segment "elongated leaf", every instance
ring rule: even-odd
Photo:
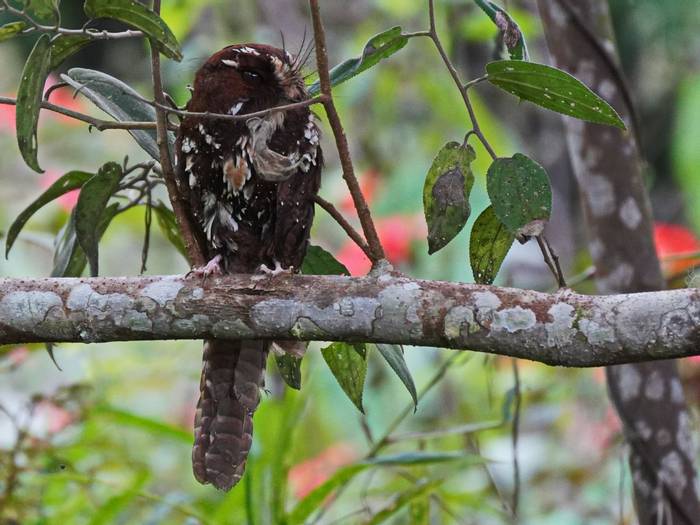
[[[66,74],[61,75],[62,79],[68,83],[91,101],[99,108],[118,121],[132,121],[155,122],[156,116],[154,108],[145,102],[139,94],[129,86],[116,78],[101,72],[89,69],[73,68]],[[156,140],[157,135],[155,130],[128,130],[140,146],[155,160],[160,161],[159,151]],[[169,131],[168,138],[171,155],[174,150],[175,135]]]
[[[174,213],[161,202],[151,208],[156,216],[157,222],[163,234],[185,259],[187,260],[187,253]]]
[[[339,384],[348,397],[360,411],[364,413],[362,402],[364,385],[367,367],[364,345],[354,345],[340,342],[336,342],[321,350],[324,359],[328,365]]]
[[[0,42],[11,39],[20,33],[29,26],[28,24],[22,21],[17,21],[15,22],[11,22],[0,26]]]
[[[498,218],[492,206],[488,206],[480,215],[475,222],[471,234],[469,250],[471,267],[476,284],[492,284],[499,270],[504,259],[513,243],[515,237]]]
[[[289,354],[279,355],[275,354],[275,359],[280,375],[288,386],[296,390],[301,390],[301,365],[302,359]]]
[[[119,521],[119,515],[137,498],[142,495],[142,491],[149,479],[150,475],[147,471],[142,471],[136,474],[136,475],[127,488],[110,497],[93,511],[91,513],[91,518],[88,525],[108,525]]]
[[[48,203],[69,192],[79,188],[94,174],[80,171],[72,171],[65,174],[50,186],[47,190],[20,213],[10,227],[7,234],[5,255],[8,255],[17,237],[26,223],[34,213]]]
[[[38,150],[37,133],[38,120],[42,101],[44,85],[49,72],[50,62],[50,37],[44,33],[37,41],[24,66],[17,94],[16,130],[18,145],[23,158],[29,167],[38,172],[43,172],[38,163],[37,154]]]
[[[91,178],[82,187],[75,209],[75,228],[77,240],[85,253],[89,263],[91,274],[95,278],[98,274],[98,242],[101,236],[99,229],[100,223],[108,202],[117,189],[123,175],[122,168],[116,162],[109,162],[102,166],[96,175]]]
[[[556,112],[583,120],[625,129],[625,125],[615,110],[605,101],[577,79],[564,71],[542,64],[517,60],[504,60],[490,63],[486,65],[487,79],[494,85],[520,98]]]
[[[401,345],[381,344],[376,344],[377,349],[405,386],[412,398],[414,403],[414,411],[417,409],[418,399],[415,385],[411,374],[404,359],[404,351]]]
[[[302,264],[301,273],[309,275],[350,275],[348,269],[331,254],[322,248],[314,245],[309,245],[306,255]]]
[[[91,18],[113,18],[141,30],[152,39],[161,44],[161,50],[167,56],[178,61],[182,59],[182,55],[179,44],[167,24],[154,12],[135,0],[86,0],[84,6],[85,13]]]
[[[54,255],[54,267],[51,273],[51,277],[77,277],[81,276],[87,263],[87,259],[84,252],[78,243],[75,228],[75,208],[69,220],[59,234]],[[112,220],[119,212],[119,203],[112,203],[105,209],[100,221],[98,229],[100,238]]]
[[[402,30],[400,26],[396,26],[372,37],[365,46],[362,54],[360,57],[349,59],[334,67],[330,72],[331,82],[332,86],[336,86],[374,66],[382,60],[392,55],[404,47],[408,43],[408,38],[402,34]],[[317,95],[320,91],[320,82],[316,81],[307,88],[311,96]]]
[[[402,510],[408,505],[433,491],[445,482],[445,479],[439,480],[419,481],[412,487],[396,496],[390,503],[375,514],[371,519],[366,522],[366,525],[377,525],[385,522],[390,518]]]
[[[469,146],[464,146],[455,142],[450,142],[441,149],[434,160],[425,181],[423,192],[424,211],[429,232],[428,236],[429,254],[435,253],[449,243],[463,228],[470,214],[469,195],[474,182],[474,178],[470,164],[475,158],[474,150]]]
[[[472,461],[477,458],[480,462],[483,461],[479,456],[458,452],[425,452],[419,451],[415,452],[400,453],[391,455],[379,456],[365,461],[364,463],[375,466],[410,466],[432,464],[467,460]]]
[[[192,433],[189,431],[162,421],[157,420],[130,412],[119,408],[107,405],[98,405],[91,412],[98,417],[103,417],[112,421],[123,427],[130,427],[142,430],[151,436],[172,439],[179,442],[189,444],[192,442]]]
[[[527,237],[539,235],[550,216],[552,203],[552,196],[549,178],[545,170],[535,162],[524,155],[517,153],[511,158],[499,158],[494,161],[489,168],[487,176],[487,190],[493,206],[494,213],[510,232],[522,241]]]
[[[94,41],[94,40],[85,35],[73,35],[59,34],[51,40],[51,57],[50,70],[57,68],[63,61],[81,49]]]
[[[522,31],[518,25],[506,11],[494,3],[488,0],[475,0],[475,2],[487,15],[501,32],[503,42],[512,60],[528,60],[528,53],[527,48]]]

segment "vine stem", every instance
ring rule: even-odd
[[[168,107],[164,94],[160,66],[160,56],[158,47],[151,41],[151,54],[152,76],[155,103],[159,104],[155,107],[156,115],[157,144],[159,149],[162,173],[173,210],[184,241],[190,264],[196,266],[204,266],[206,262],[206,250],[201,238],[201,233],[195,225],[186,198],[179,190],[176,176],[170,154],[167,137],[167,111],[162,106]],[[157,15],[160,11],[161,0],[153,0],[153,10]]]
[[[330,79],[328,54],[325,33],[318,0],[309,0],[310,9],[312,18],[316,53],[317,69],[319,77],[321,92],[326,98],[322,103],[326,112],[334,136],[340,159],[344,179],[347,185],[355,206],[369,250],[369,255],[373,265],[386,258],[368,207],[355,174],[348,143],[341,121],[332,97],[332,87]]]

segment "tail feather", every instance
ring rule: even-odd
[[[218,489],[227,491],[240,480],[244,472],[246,460],[252,444],[253,414],[260,401],[260,390],[264,383],[264,373],[269,344],[263,341],[230,341],[210,340],[205,342],[202,375],[200,383],[200,397],[195,418],[195,437],[192,455],[194,475],[201,484],[211,483]]]

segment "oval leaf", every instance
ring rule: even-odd
[[[377,349],[405,386],[412,398],[414,403],[414,413],[417,408],[418,399],[414,381],[405,361],[403,348],[401,345],[381,344],[376,344]]]
[[[500,268],[503,261],[514,241],[514,237],[497,217],[492,206],[488,206],[476,220],[472,229],[471,234],[469,250],[471,267],[476,284],[492,284]]]
[[[367,365],[364,345],[356,345],[340,342],[336,342],[321,350],[323,357],[337,381],[348,397],[360,411],[364,413],[362,402],[364,385],[367,369]]]
[[[77,239],[89,262],[90,272],[93,277],[98,276],[98,242],[101,235],[99,227],[105,209],[109,200],[118,188],[123,172],[118,163],[110,162],[100,168],[97,174],[85,183],[82,188],[75,209],[75,230]]]
[[[24,226],[34,213],[48,203],[65,194],[81,187],[93,174],[80,171],[72,171],[62,176],[55,182],[39,197],[20,213],[10,227],[8,231],[6,242],[6,258],[9,253],[12,246]]]
[[[57,68],[66,59],[95,40],[85,35],[75,35],[59,34],[51,40],[51,55],[50,70]]]
[[[346,60],[331,70],[330,73],[331,85],[336,86],[372,67],[378,63],[383,59],[392,55],[404,47],[408,42],[408,38],[402,34],[402,30],[400,26],[396,26],[372,37],[365,46],[362,55],[356,58]],[[317,80],[308,87],[309,95],[316,96],[320,91],[320,82]]]
[[[614,126],[626,130],[625,125],[615,110],[606,102],[573,76],[559,69],[541,64],[516,60],[504,60],[490,63],[486,65],[487,79],[494,85],[522,99],[559,113],[587,121]]]
[[[23,9],[29,14],[33,16],[37,21],[45,23],[55,23],[58,19],[59,12],[58,7],[60,0],[23,0]]]
[[[144,101],[140,95],[128,85],[113,77],[104,73],[88,69],[74,68],[60,76],[68,83],[91,101],[99,108],[114,118],[118,121],[132,121],[155,122],[155,109]],[[140,146],[155,160],[160,161],[160,156],[157,144],[157,134],[155,129],[151,130],[128,130]],[[174,151],[175,135],[169,131],[168,138],[170,150]]]
[[[450,142],[441,149],[434,160],[425,181],[423,192],[423,198],[424,210],[429,232],[428,236],[429,254],[435,253],[446,245],[462,230],[470,214],[469,195],[474,182],[474,177],[469,164],[475,159],[474,150],[469,146],[464,146],[455,142]]]
[[[520,238],[539,235],[546,222],[550,217],[552,202],[551,188],[548,175],[542,167],[526,156],[518,153],[511,158],[499,158],[494,161],[489,168],[487,176],[487,190],[497,217],[506,227],[510,233]]]
[[[37,126],[43,95],[43,88],[50,69],[50,37],[45,33],[38,39],[27,60],[23,69],[17,96],[16,125],[17,140],[20,151],[27,165],[37,172],[44,173],[37,161],[38,144],[37,139]]]
[[[344,275],[349,276],[351,272],[331,254],[322,248],[314,245],[309,245],[306,255],[302,264],[301,273],[308,275]]]
[[[302,359],[286,353],[281,355],[275,354],[275,359],[280,375],[288,386],[296,390],[301,390],[301,365]]]
[[[115,19],[141,30],[149,37],[160,44],[162,52],[171,59],[182,60],[182,55],[179,44],[169,27],[155,12],[134,0],[86,0],[84,6],[85,12],[89,18],[108,18]]]
[[[0,42],[11,39],[20,33],[29,26],[28,24],[22,21],[16,21],[0,26]]]

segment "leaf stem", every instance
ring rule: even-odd
[[[370,252],[369,256],[374,266],[386,257],[371,216],[369,208],[360,188],[359,182],[356,177],[347,139],[339,116],[333,100],[329,69],[329,64],[325,34],[325,30],[322,22],[318,0],[309,0],[310,9],[312,17],[317,64],[321,93],[326,99],[322,102],[330,125],[333,132],[340,159],[344,179],[352,197]]]

